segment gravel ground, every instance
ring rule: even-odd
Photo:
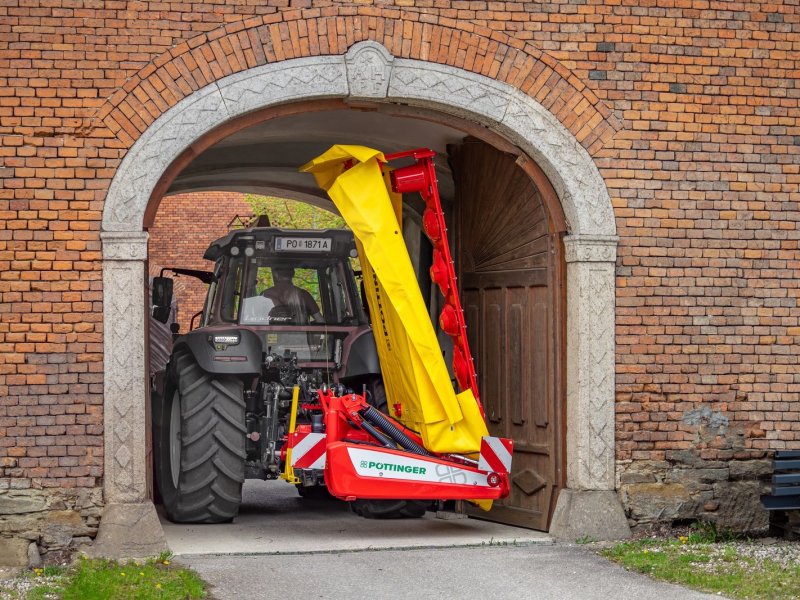
[[[24,599],[29,591],[33,588],[38,586],[54,584],[61,579],[60,575],[51,576],[39,575],[34,577],[28,576],[18,569],[0,569],[0,600],[17,600]]]
[[[718,556],[720,560],[728,547],[739,555],[753,560],[757,565],[767,561],[772,561],[785,568],[800,563],[800,542],[780,540],[773,538],[765,538],[760,540],[723,543],[713,546],[712,563]]]

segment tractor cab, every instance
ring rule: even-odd
[[[338,361],[334,355],[343,340],[343,334],[350,330],[367,327],[367,320],[360,298],[352,263],[357,256],[352,233],[345,230],[291,230],[275,228],[254,228],[234,231],[213,243],[206,252],[205,258],[216,262],[202,317],[201,327],[226,327],[236,324],[259,332],[265,351],[282,355],[288,351],[300,361]]]
[[[353,235],[349,230],[299,230],[268,227],[255,227],[233,231],[212,243],[203,256],[216,264],[212,272],[198,272],[185,269],[169,269],[177,274],[199,277],[209,285],[202,313],[194,317],[191,328],[212,331],[234,328],[248,329],[258,334],[263,350],[269,355],[290,356],[301,365],[325,366],[338,381],[338,375],[346,377],[349,372],[337,370],[342,366],[342,354],[359,337],[367,335],[369,339],[361,342],[374,355],[374,345],[356,277],[361,271],[352,267],[359,264]],[[159,277],[155,287],[162,286],[168,278]]]

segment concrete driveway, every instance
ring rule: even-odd
[[[519,547],[448,548],[370,551],[307,555],[215,556],[180,557],[179,562],[188,564],[213,586],[211,592],[218,600],[279,598],[285,600],[351,599],[434,600],[486,600],[490,599],[539,600],[597,599],[602,600],[689,600],[720,597],[693,592],[677,586],[656,582],[644,576],[628,572],[582,547],[555,545],[532,545]]]
[[[240,514],[231,524],[213,525],[178,525],[162,519],[162,523],[170,550],[177,555],[232,554],[306,553],[401,548],[468,546],[495,544],[510,544],[553,543],[549,536],[539,532],[467,518],[444,520],[429,513],[422,519],[398,520],[379,520],[365,519],[352,513],[345,502],[334,500],[308,500],[299,497],[294,487],[282,481],[268,482],[249,480],[245,484]]]
[[[653,581],[620,568],[583,547],[553,544],[547,534],[473,519],[441,520],[430,514],[422,519],[390,521],[367,520],[351,514],[345,503],[334,500],[316,501],[300,499],[294,489],[283,482],[247,481],[240,515],[232,524],[209,526],[178,525],[163,521],[168,543],[180,563],[188,564],[213,586],[212,593],[217,600],[278,598],[282,600],[345,599],[422,599],[449,600],[509,598],[530,600],[549,599],[585,599],[620,600],[720,598]]]

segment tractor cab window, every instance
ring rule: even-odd
[[[306,259],[269,258],[251,257],[242,290],[242,309],[239,319],[240,324],[297,325],[352,324],[356,316],[356,309],[352,299],[352,285],[348,283],[349,269],[343,260],[326,258],[310,261]]]

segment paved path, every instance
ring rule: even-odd
[[[379,521],[360,518],[351,513],[345,503],[334,500],[318,501],[300,499],[293,487],[283,482],[247,481],[240,516],[231,524],[208,526],[178,525],[162,520],[170,548],[181,562],[195,568],[213,587],[212,592],[217,599],[344,600],[354,599],[481,600],[508,598],[513,600],[580,599],[625,600],[720,598],[696,593],[628,572],[580,546],[554,545],[547,534],[473,519],[441,520],[429,513],[424,519]]]
[[[689,600],[720,597],[697,593],[673,585],[656,582],[644,576],[628,572],[582,547],[540,544],[521,547],[448,548],[368,551],[302,555],[208,556],[181,557],[178,562],[188,564],[213,586],[212,593],[218,600],[245,599],[317,600],[321,599],[466,600],[510,599],[517,600],[577,600],[588,599],[611,600]]]
[[[169,547],[175,555],[200,554],[241,554],[298,553],[426,547],[470,546],[501,543],[552,543],[551,538],[544,533],[473,519],[442,520],[429,513],[422,519],[398,520],[375,520],[361,518],[351,512],[346,503],[336,500],[307,500],[299,497],[294,487],[282,481],[246,481],[240,514],[231,524],[213,525],[180,525],[161,519]]]

